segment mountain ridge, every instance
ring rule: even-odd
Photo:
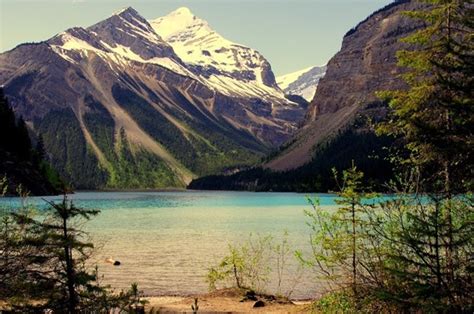
[[[15,110],[31,123],[33,132],[44,135],[46,148],[53,154],[52,160],[67,180],[82,188],[144,188],[183,187],[196,175],[215,173],[225,168],[254,163],[270,149],[288,138],[304,115],[304,109],[292,102],[280,98],[261,99],[236,93],[229,95],[207,83],[200,72],[184,63],[169,44],[164,41],[138,12],[131,8],[126,8],[87,28],[71,28],[41,43],[21,45],[11,51],[0,54],[0,80]]]

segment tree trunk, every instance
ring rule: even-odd
[[[447,260],[448,282],[451,286],[454,281],[454,274],[453,251],[453,232],[452,219],[451,206],[452,192],[450,172],[450,159],[444,161],[444,168],[445,184],[444,182],[445,195],[447,202],[446,215],[447,229],[448,227],[447,234],[446,258]],[[449,51],[451,51],[452,36],[451,27],[452,29],[451,17],[452,11],[450,5],[448,5],[447,12],[446,29],[447,27],[447,42]],[[446,108],[445,114],[446,124],[446,128],[447,134],[451,134],[451,125],[452,123],[449,110]]]
[[[76,293],[75,289],[74,270],[72,256],[72,252],[70,246],[68,242],[68,235],[67,218],[63,216],[63,236],[65,243],[63,248],[64,248],[66,267],[67,284],[68,292],[68,312],[71,314],[76,313],[77,301]]]
[[[442,287],[441,266],[440,245],[439,237],[440,238],[439,232],[439,228],[440,220],[439,222],[440,209],[440,205],[438,202],[434,205],[436,206],[435,211],[435,219],[436,219],[434,224],[435,228],[435,248],[436,268],[437,288],[440,290]]]
[[[445,185],[446,201],[445,220],[447,225],[446,246],[446,256],[448,279],[448,283],[452,284],[454,281],[454,276],[453,247],[453,231],[451,202],[452,198],[450,183],[450,177],[449,162],[445,161]]]
[[[237,269],[236,265],[234,263],[233,268],[234,274],[236,281],[237,288],[241,289],[239,288],[241,288],[241,284],[238,276]]]

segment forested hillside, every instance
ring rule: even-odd
[[[346,129],[341,131],[332,138],[316,147],[314,158],[308,163],[296,169],[284,171],[273,171],[267,168],[259,167],[249,169],[230,175],[219,175],[200,178],[192,181],[188,188],[192,189],[217,190],[277,191],[318,192],[325,192],[337,190],[337,185],[332,172],[333,167],[339,171],[349,168],[353,162],[358,165],[359,169],[365,173],[364,183],[368,186],[383,191],[385,182],[389,181],[393,175],[393,166],[389,159],[389,148],[397,143],[394,138],[389,136],[377,136],[370,128],[359,126],[365,122],[362,117]]]
[[[6,188],[7,194],[16,194],[20,192],[29,192],[34,195],[40,195],[57,194],[63,187],[60,178],[45,159],[45,154],[42,137],[37,139],[36,148],[33,148],[25,122],[21,117],[17,118],[10,107],[7,99],[4,94],[3,89],[0,89],[0,189]]]

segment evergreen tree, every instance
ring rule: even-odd
[[[10,106],[2,88],[0,88],[0,149],[9,151],[13,150],[13,144],[15,140],[16,130],[16,120],[13,111]]]
[[[12,135],[14,136],[15,149],[19,157],[23,160],[30,161],[32,157],[32,145],[26,124],[22,117],[20,117],[17,123],[16,134]]]
[[[361,299],[366,286],[371,284],[370,279],[372,275],[370,266],[373,258],[373,251],[369,220],[366,214],[372,206],[369,201],[376,196],[372,193],[365,193],[363,185],[363,173],[353,164],[351,168],[344,170],[340,179],[337,171],[333,169],[334,176],[340,188],[336,202],[339,206],[336,211],[330,212],[320,208],[318,201],[310,200],[313,210],[305,212],[310,220],[308,224],[312,230],[311,242],[313,255],[309,258],[305,258],[299,252],[298,254],[303,262],[313,267],[317,272],[321,274],[323,279],[329,283],[331,289],[342,290],[350,289],[346,296],[350,299],[355,309],[359,309]]]
[[[16,156],[22,160],[29,161],[31,157],[31,143],[26,124],[22,118],[16,119],[13,111],[9,104],[2,88],[0,88],[0,149],[7,151],[13,152]]]
[[[46,156],[46,152],[45,150],[43,136],[40,134],[38,137],[37,143],[35,149],[36,153],[36,157],[38,162],[39,163],[44,160]]]
[[[367,224],[366,219],[362,217],[368,205],[363,203],[376,196],[373,194],[368,194],[363,192],[363,185],[362,180],[364,175],[353,163],[351,168],[343,171],[341,184],[339,182],[337,170],[333,169],[334,176],[339,186],[340,191],[337,193],[338,197],[335,201],[339,206],[334,219],[341,221],[347,234],[344,240],[344,244],[348,249],[350,256],[351,287],[357,300],[357,287],[359,283],[358,278],[362,252],[360,252],[361,247],[364,247],[365,236],[366,232],[364,230]]]
[[[81,230],[77,228],[78,219],[82,218],[87,220],[98,214],[98,210],[89,210],[75,207],[65,196],[61,203],[49,203],[50,207],[45,213],[43,219],[39,220],[34,218],[29,211],[16,212],[3,216],[1,244],[3,253],[2,260],[2,282],[7,286],[2,289],[2,296],[17,299],[20,295],[26,300],[22,303],[24,307],[32,306],[31,299],[47,300],[47,304],[39,304],[38,307],[56,310],[62,312],[75,313],[93,306],[90,302],[102,289],[94,284],[95,274],[87,270],[85,263],[89,257],[93,248],[93,244],[87,241],[86,234]]]
[[[393,250],[389,257],[387,269],[393,278],[391,285],[400,288],[391,291],[401,300],[409,299],[427,310],[432,302],[438,304],[432,310],[438,311],[457,310],[469,305],[465,293],[459,290],[472,289],[472,266],[466,266],[466,257],[472,253],[472,201],[459,193],[472,192],[473,176],[474,85],[473,81],[474,65],[474,32],[473,25],[474,9],[472,1],[458,0],[430,0],[418,10],[406,13],[411,17],[424,20],[426,26],[403,40],[411,47],[398,53],[399,65],[406,68],[404,76],[408,89],[381,93],[388,98],[392,110],[391,119],[379,127],[380,133],[402,135],[411,156],[403,161],[404,169],[414,168],[414,175],[411,183],[417,183],[410,193],[429,193],[425,197],[417,196],[406,202],[389,204],[390,213],[401,213],[395,217],[387,214],[387,219],[382,225],[392,225],[389,229],[388,244]]]
[[[30,307],[32,300],[39,300],[49,297],[49,293],[54,290],[54,282],[51,278],[54,273],[51,268],[50,262],[52,259],[51,253],[44,249],[46,243],[40,226],[35,223],[31,211],[25,208],[20,208],[18,213],[2,213],[0,223],[0,249],[1,253],[0,264],[0,298],[12,306],[17,308],[26,309]]]
[[[87,241],[87,234],[79,228],[81,220],[88,220],[99,212],[96,210],[89,210],[76,207],[64,197],[63,201],[59,203],[49,203],[50,207],[39,217],[35,216],[30,208],[22,208],[0,213],[0,300],[17,313],[42,313],[46,311],[56,313],[107,313],[116,312],[141,313],[146,301],[141,299],[141,293],[135,283],[130,290],[116,293],[110,291],[110,287],[101,285],[97,266],[94,271],[89,270],[86,263],[93,250],[93,244]],[[2,179],[0,183],[0,192],[5,190],[6,180]]]
[[[81,217],[88,220],[100,212],[96,210],[89,210],[75,207],[72,202],[68,202],[66,196],[61,203],[50,203],[50,219],[40,224],[46,237],[48,243],[47,247],[55,258],[59,267],[56,289],[58,294],[56,299],[51,300],[50,306],[68,310],[68,313],[76,313],[82,305],[83,306],[88,293],[94,288],[91,284],[95,279],[94,274],[87,271],[84,263],[89,258],[93,244],[85,241],[83,232],[74,226],[74,221]]]
[[[404,184],[409,187],[395,198],[382,203],[379,209],[369,214],[374,232],[381,240],[384,253],[382,267],[378,270],[383,273],[383,284],[378,287],[375,293],[380,299],[394,305],[401,311],[417,311],[443,313],[472,312],[474,306],[472,298],[473,284],[473,270],[472,261],[474,242],[472,235],[474,231],[474,221],[473,198],[465,195],[452,200],[448,200],[414,193],[417,184],[415,180]],[[453,255],[445,254],[449,249],[453,249]],[[446,219],[448,210],[450,219]]]
[[[37,194],[48,194],[63,190],[64,184],[56,171],[49,163],[44,160],[45,152],[44,142],[40,135],[36,146],[37,150],[33,149],[27,125],[23,118],[16,119],[14,112],[10,106],[2,88],[0,88],[0,159],[3,161],[0,165],[0,175],[6,175],[9,182],[9,193],[14,194],[17,187],[21,185],[30,192]]]
[[[398,51],[399,66],[406,68],[406,73],[402,76],[408,85],[408,89],[381,93],[389,100],[392,111],[391,120],[380,125],[378,132],[399,135],[405,139],[407,146],[412,153],[408,161],[418,168],[423,178],[422,184],[431,191],[444,193],[448,195],[472,188],[473,166],[474,95],[474,30],[473,26],[474,12],[472,1],[460,0],[424,0],[429,4],[416,11],[406,12],[410,17],[425,20],[426,26],[403,40],[411,49]]]

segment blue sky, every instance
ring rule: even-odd
[[[146,18],[151,19],[162,16],[181,6],[186,6],[196,15],[208,21],[211,26],[222,35],[232,41],[257,49],[269,60],[275,73],[281,75],[314,65],[324,65],[340,48],[343,35],[360,21],[377,9],[393,1],[391,0],[130,0],[126,1],[120,0],[0,0],[0,51],[6,51],[21,43],[45,40],[70,27],[77,26],[86,27],[106,18],[122,7],[132,6]]]

